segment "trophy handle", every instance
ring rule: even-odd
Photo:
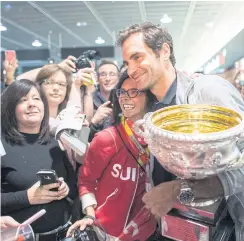
[[[146,120],[144,119],[142,119],[137,121],[133,124],[133,128],[136,134],[144,138],[145,140],[148,136],[149,138],[149,131],[147,129],[145,123],[146,125]]]

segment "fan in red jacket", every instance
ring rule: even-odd
[[[146,143],[133,132],[132,128],[133,122],[142,119],[147,110],[153,103],[153,95],[145,91],[139,91],[136,87],[136,83],[129,78],[126,71],[121,77],[116,90],[116,97],[113,98],[114,126],[108,128],[100,132],[96,135],[91,143],[83,165],[80,169],[79,174],[79,192],[83,210],[84,213],[97,219],[107,234],[107,240],[126,240],[130,241],[135,240],[142,241],[149,240],[154,234],[156,227],[156,220],[144,206],[142,200],[148,180],[146,170],[149,159],[149,152]],[[86,217],[72,225],[68,231],[67,236],[71,235],[71,230],[78,227],[82,229],[93,223],[93,218]],[[105,240],[100,229],[95,228],[100,240]]]

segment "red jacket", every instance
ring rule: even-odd
[[[134,149],[130,147],[126,134],[122,125],[118,125],[119,134],[115,127],[110,127],[100,132],[96,135],[91,143],[83,165],[80,169],[79,174],[79,193],[81,197],[88,193],[93,193],[97,202],[97,206],[95,210],[96,217],[101,223],[107,233],[116,237],[120,237],[120,240],[138,240],[142,241],[147,239],[155,230],[156,226],[156,219],[145,209],[139,214],[144,205],[141,199],[145,191],[145,182],[141,181],[138,188],[138,183],[139,175],[143,178],[145,174],[139,166],[136,161],[128,151],[121,140],[121,136],[125,143],[130,149],[134,156],[138,156]],[[139,189],[143,191],[138,194]],[[135,224],[132,222],[139,222]]]

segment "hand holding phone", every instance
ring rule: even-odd
[[[52,191],[55,187],[56,189],[56,190],[60,188],[60,184],[59,183],[55,183],[44,185],[40,185],[40,181],[38,181],[31,187],[27,190],[27,194],[29,202],[31,205],[44,204],[49,203],[53,201],[59,200],[60,196],[60,195],[59,191]]]
[[[55,183],[59,183],[59,180],[57,175],[55,171],[56,170],[48,169],[41,169],[37,174],[38,177],[41,185],[46,185]],[[51,189],[51,191],[58,191],[58,188],[54,188],[56,189]]]
[[[6,60],[11,64],[13,64],[16,60],[16,51],[14,50],[6,50],[5,53],[5,60]]]

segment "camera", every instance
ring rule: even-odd
[[[76,64],[76,68],[77,70],[85,68],[87,68],[91,67],[90,62],[88,61],[92,61],[100,58],[100,55],[98,51],[94,50],[88,50],[84,52],[83,53],[83,54],[78,57],[75,63]]]
[[[96,233],[92,227],[90,226],[88,226],[82,231],[78,229],[75,229],[73,232],[72,237],[68,237],[61,240],[62,241],[99,241],[98,237],[97,237]]]

